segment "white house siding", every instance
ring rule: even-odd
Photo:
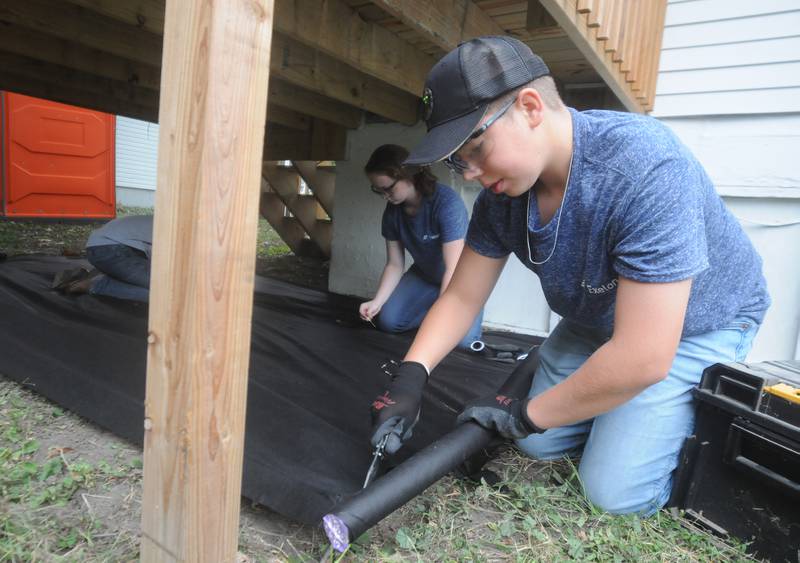
[[[117,202],[122,205],[142,207],[152,207],[154,203],[156,184],[158,141],[158,125],[154,123],[118,116],[116,123],[116,176]]]
[[[800,331],[800,174],[797,163],[800,152],[800,113],[776,115],[714,116],[664,119],[701,160],[729,208],[740,221],[762,256],[770,293],[774,301],[751,354],[752,359],[784,359],[798,357],[798,335]]]
[[[750,360],[800,358],[800,169],[797,164],[800,153],[800,0],[672,0],[668,4],[655,104],[652,114],[670,126],[702,162],[728,206],[740,220],[762,256],[770,292],[774,301],[750,356]]]
[[[663,39],[656,100],[653,115],[660,117],[674,116],[800,112],[800,2],[793,0],[672,0],[668,5]]]

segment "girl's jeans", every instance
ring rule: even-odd
[[[397,287],[383,306],[377,319],[378,328],[386,332],[402,332],[419,327],[428,311],[439,296],[440,287],[430,283],[421,277],[413,267],[404,273]],[[481,338],[481,327],[483,312],[482,310],[474,321],[467,334],[458,345],[462,348],[468,348],[472,342]]]
[[[649,387],[626,403],[593,419],[535,434],[517,442],[518,447],[529,456],[541,459],[553,459],[582,452],[579,471],[586,496],[595,505],[611,513],[637,513],[644,516],[652,515],[667,502],[671,491],[672,477],[682,445],[694,427],[694,408],[692,390],[699,382],[704,369],[715,362],[744,361],[760,325],[747,318],[737,318],[724,328],[682,339],[667,378]],[[563,319],[540,349],[540,361],[529,396],[538,395],[566,378],[580,367],[589,356],[609,338],[610,333],[586,328]]]

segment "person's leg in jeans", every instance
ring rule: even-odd
[[[391,296],[383,306],[377,318],[377,325],[379,329],[388,332],[402,332],[419,327],[433,304],[439,296],[440,287],[430,283],[421,277],[413,267],[406,271]],[[482,318],[482,310],[458,346],[467,349],[473,341],[480,339]]]
[[[596,349],[600,347],[606,340],[607,335],[599,334],[562,319],[539,348],[539,365],[535,374],[529,396],[537,396],[565,379],[580,367]],[[591,425],[591,420],[567,426],[549,429],[542,434],[535,434],[517,442],[518,448],[531,457],[544,460],[557,459],[563,456],[579,453],[587,438]]]
[[[104,245],[87,248],[87,258],[92,265],[105,275],[101,276],[94,280],[88,293],[145,302],[149,301],[150,261],[145,253],[124,245]]]
[[[588,422],[551,430],[519,442],[520,447],[529,454],[542,454],[550,458],[576,451],[585,440],[579,471],[587,497],[596,505],[609,512],[650,515],[665,504],[671,491],[672,477],[683,442],[693,429],[694,413],[692,390],[698,383],[704,369],[715,362],[744,361],[759,326],[747,319],[737,319],[725,328],[682,339],[667,378],[648,388],[626,403]],[[601,333],[591,336],[581,329],[577,329],[580,338],[566,346],[559,342],[546,353],[548,360],[569,358],[573,353],[585,353],[585,344],[592,342],[599,347],[605,339]],[[538,392],[564,377],[552,373],[563,373],[547,365],[541,372],[547,375],[539,385],[534,383],[532,391]],[[560,348],[561,354],[554,354],[554,348]]]
[[[481,339],[482,331],[483,310],[482,308],[469,330],[458,346],[461,348],[468,349],[473,342]]]
[[[439,293],[439,287],[430,283],[417,274],[413,267],[404,273],[399,283],[387,301],[383,306],[377,318],[377,325],[379,329],[388,332],[402,332],[419,327],[428,311],[438,297]]]

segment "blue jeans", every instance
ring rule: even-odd
[[[649,387],[626,403],[593,419],[554,429],[517,441],[518,447],[529,456],[541,459],[553,459],[582,452],[579,471],[586,496],[593,504],[611,513],[636,513],[646,517],[653,514],[667,502],[671,491],[673,471],[677,465],[679,452],[686,437],[693,431],[695,417],[692,390],[699,382],[704,368],[716,362],[744,361],[760,325],[749,319],[737,318],[724,328],[682,339],[667,378]],[[610,337],[610,333],[585,328],[563,319],[540,349],[540,361],[529,396],[538,395],[568,377],[582,365],[590,355]]]
[[[94,246],[86,248],[88,261],[99,271],[106,275],[99,276],[92,284],[89,290],[90,294],[111,296],[117,298],[147,302],[149,298],[150,268],[150,260],[144,252],[121,244]]]
[[[404,273],[400,281],[388,300],[383,306],[377,318],[377,325],[379,329],[388,332],[402,332],[419,327],[428,311],[439,296],[440,287],[430,283],[421,277],[413,267]],[[459,347],[466,348],[475,340],[481,339],[482,310],[474,321],[467,334],[459,343]]]

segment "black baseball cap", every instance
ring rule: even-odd
[[[438,61],[428,74],[422,98],[428,132],[422,142],[413,149],[403,164],[410,165],[428,165],[446,158],[459,148],[473,131],[485,114],[490,102],[512,90],[551,73],[544,61],[522,42],[514,38],[506,36],[487,36],[473,39],[461,44]]]

